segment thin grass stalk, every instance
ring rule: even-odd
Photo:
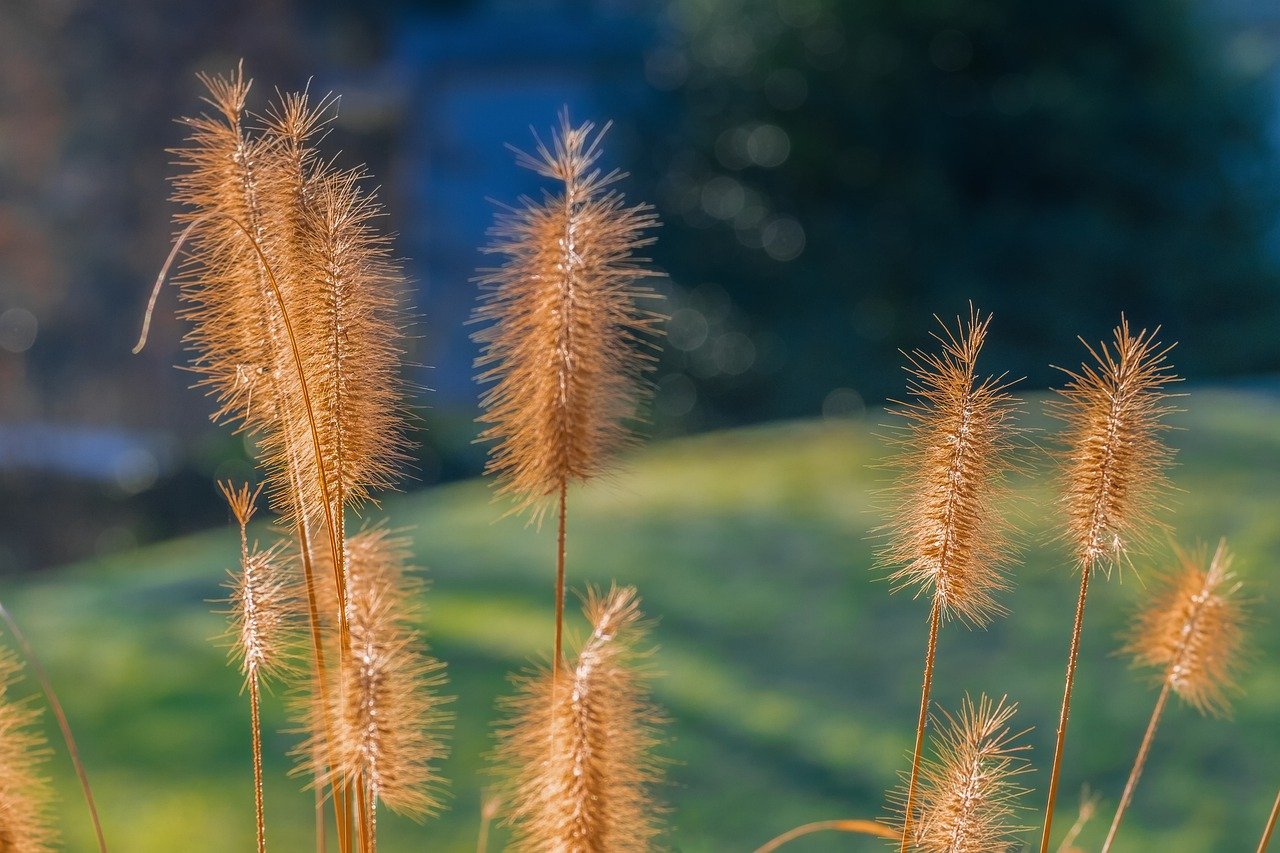
[[[1280,818],[1280,792],[1278,792],[1260,841],[1256,853],[1265,853],[1278,821]]]
[[[1087,595],[1092,568],[1091,560],[1082,565],[1080,590],[1076,608],[1065,680],[1065,687],[1056,737],[1045,818],[1040,849],[1041,853],[1048,853],[1053,816],[1060,777],[1060,768],[1064,747],[1070,709],[1070,705],[1078,659]]]
[[[257,845],[258,853],[266,853],[265,832],[265,819],[264,800],[260,710],[260,692],[258,680],[255,676],[249,680],[252,738],[252,753],[254,776],[255,811],[256,821]]]
[[[770,853],[787,843],[798,838],[821,831],[834,831],[859,834],[893,840],[897,840],[900,834],[891,827],[878,822],[867,820],[828,820],[815,822],[799,826],[776,837],[757,849],[754,853]]]
[[[1102,848],[1102,853],[1107,853],[1112,845],[1122,818],[1131,800],[1135,788],[1143,771],[1155,733],[1171,692],[1171,681],[1166,677],[1151,716],[1134,763]]]
[[[21,651],[25,661],[36,678],[56,720],[78,778],[90,815],[100,853],[107,853],[107,845],[90,783],[66,715],[45,669],[13,617],[0,601],[0,615]]]
[[[941,610],[940,600],[935,598],[931,609],[928,642],[925,661],[921,699],[908,791],[904,813],[904,825],[902,833],[900,850],[905,853],[908,849],[915,796],[923,747],[933,677]]]

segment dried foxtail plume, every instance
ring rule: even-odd
[[[916,738],[904,812],[907,821],[899,849],[907,850],[914,813],[913,804],[922,752],[940,620],[953,615],[980,626],[1001,611],[994,594],[1007,586],[1002,570],[1009,558],[1007,526],[995,509],[1009,466],[1015,404],[1002,377],[979,379],[975,365],[991,320],[972,308],[967,323],[958,319],[954,330],[944,325],[942,334],[934,334],[942,348],[940,355],[918,351],[909,355],[910,391],[919,400],[903,409],[908,425],[903,445],[904,472],[896,486],[889,545],[880,556],[885,563],[900,566],[891,577],[897,588],[918,585],[918,593],[933,592]]]
[[[504,264],[479,276],[483,296],[472,320],[486,325],[473,336],[483,349],[477,363],[480,381],[494,383],[482,398],[482,439],[494,442],[485,471],[497,476],[498,492],[515,497],[514,511],[533,510],[532,519],[539,519],[553,498],[558,495],[558,530],[553,674],[560,667],[565,582],[566,496],[570,481],[585,481],[601,472],[610,453],[632,440],[624,422],[635,415],[640,397],[648,390],[641,377],[655,362],[649,346],[658,314],[641,309],[639,300],[656,295],[639,281],[657,274],[633,253],[654,241],[646,232],[658,223],[648,205],[629,205],[613,186],[624,174],[616,170],[606,173],[596,165],[604,132],[594,133],[590,122],[573,128],[565,112],[549,147],[538,140],[535,154],[519,153],[520,164],[563,185],[562,193],[545,195],[540,204],[525,197],[520,207],[499,217],[488,252],[504,256]]]
[[[1016,404],[1002,378],[978,378],[976,362],[992,318],[972,309],[968,321],[934,335],[942,347],[939,354],[917,351],[908,355],[911,380],[908,390],[918,401],[901,409],[909,423],[900,456],[904,471],[894,491],[893,517],[887,527],[891,541],[880,557],[888,564],[900,566],[891,576],[896,588],[911,586],[932,594],[944,617],[955,616],[980,626],[1002,611],[994,595],[1008,586],[1001,570],[1009,561],[1008,525],[995,509],[1009,468]]]
[[[227,587],[231,590],[229,617],[231,624],[229,635],[233,642],[230,654],[237,661],[247,683],[263,678],[284,674],[289,665],[286,652],[294,642],[292,616],[297,608],[293,593],[296,584],[287,575],[280,546],[262,550],[248,542],[247,527],[256,511],[255,503],[262,486],[251,492],[247,484],[235,488],[230,482],[218,484],[239,525],[241,537],[241,563],[239,571],[233,572]]]
[[[650,790],[660,779],[659,767],[651,753],[657,741],[655,727],[660,717],[648,699],[646,672],[636,667],[636,645],[644,640],[639,603],[634,588],[613,588],[606,596],[589,592],[584,609],[592,628],[573,665],[560,668],[555,674],[545,670],[518,681],[519,693],[507,703],[511,723],[500,734],[498,756],[506,783],[505,796],[517,850],[569,853],[647,851],[660,829]]]
[[[240,571],[233,573],[228,585],[232,592],[229,635],[233,640],[229,655],[238,661],[250,695],[251,727],[257,842],[258,853],[266,852],[261,735],[260,697],[261,682],[266,677],[280,674],[286,667],[284,654],[291,641],[290,614],[294,606],[290,592],[293,585],[283,571],[279,546],[264,551],[248,543],[247,528],[256,510],[256,501],[262,486],[251,492],[247,483],[237,488],[227,481],[218,485],[239,525],[241,546]]]
[[[350,643],[348,661],[331,702],[337,742],[335,775],[364,794],[369,828],[373,828],[375,804],[380,801],[396,812],[420,819],[438,810],[441,780],[436,766],[445,754],[441,730],[449,717],[442,707],[448,700],[435,692],[444,681],[442,664],[423,653],[421,636],[414,628],[416,613],[413,601],[421,586],[406,570],[409,554],[407,541],[377,528],[361,532],[348,540],[348,618]],[[323,730],[319,723],[311,725],[312,732]]]
[[[1203,550],[1190,553],[1178,551],[1180,571],[1137,619],[1137,624],[1126,646],[1136,664],[1161,670],[1161,679],[1177,695],[1201,712],[1223,714],[1229,709],[1228,693],[1235,687],[1233,672],[1238,660],[1245,617],[1239,595],[1241,585],[1231,567],[1234,558],[1223,539],[1209,558]]]
[[[1141,614],[1125,650],[1132,654],[1137,665],[1160,669],[1161,690],[1102,850],[1109,851],[1142,773],[1170,692],[1174,693],[1203,713],[1225,713],[1229,707],[1227,695],[1235,686],[1233,675],[1241,644],[1244,615],[1239,596],[1240,584],[1231,569],[1232,558],[1223,539],[1210,559],[1203,549],[1198,553],[1177,552],[1181,568],[1168,585]]]
[[[520,164],[563,185],[562,192],[546,195],[541,202],[523,198],[521,207],[499,217],[488,252],[504,256],[504,265],[479,276],[483,298],[472,319],[485,325],[474,337],[484,348],[477,362],[481,381],[494,383],[482,398],[483,439],[495,442],[486,470],[497,475],[500,493],[514,495],[518,509],[545,509],[546,501],[570,481],[587,479],[600,473],[609,455],[629,438],[623,422],[633,415],[645,387],[640,378],[654,360],[642,347],[651,337],[657,315],[641,309],[637,301],[655,295],[639,281],[654,274],[634,252],[654,241],[646,232],[658,223],[648,205],[628,205],[613,185],[625,175],[617,171],[604,172],[597,166],[604,129],[595,134],[592,123],[571,126],[566,112],[549,146],[539,141],[534,154],[519,154]]]
[[[0,850],[9,853],[51,853],[58,838],[48,811],[51,795],[49,784],[40,771],[48,755],[48,750],[37,726],[39,712],[27,700],[14,701],[9,693],[21,669],[20,663],[10,651],[0,649]]]
[[[1158,331],[1132,333],[1123,317],[1110,347],[1104,343],[1095,348],[1086,344],[1094,364],[1083,364],[1078,372],[1065,371],[1070,378],[1050,412],[1065,422],[1063,469],[1065,492],[1061,500],[1066,516],[1067,536],[1079,565],[1085,568],[1106,567],[1121,559],[1132,545],[1143,540],[1155,522],[1155,508],[1169,487],[1165,474],[1173,452],[1161,439],[1164,417],[1171,413],[1166,386],[1178,380],[1166,359],[1171,347],[1162,345],[1154,338]]]
[[[1063,473],[1065,488],[1061,501],[1066,517],[1066,534],[1082,576],[1074,620],[1040,850],[1048,853],[1089,582],[1095,568],[1106,570],[1122,561],[1154,525],[1156,504],[1169,487],[1164,474],[1173,454],[1161,439],[1164,417],[1171,412],[1166,387],[1177,379],[1166,359],[1170,348],[1157,343],[1156,332],[1139,331],[1135,336],[1123,316],[1112,345],[1086,346],[1095,363],[1083,365],[1078,373],[1066,371],[1070,379],[1050,411],[1065,422]]]
[[[1031,769],[1022,754],[1030,747],[1017,743],[1027,731],[1014,732],[1009,725],[1018,705],[1001,700],[994,702],[983,695],[976,704],[966,697],[957,716],[942,712],[935,757],[924,764],[920,795],[910,829],[909,849],[930,853],[1000,853],[1014,849],[1018,836],[1029,828],[1013,823],[1022,807],[1018,801],[1027,792],[1017,778]]]

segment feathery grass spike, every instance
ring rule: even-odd
[[[15,656],[7,650],[0,650],[0,850],[10,853],[51,853],[58,839],[48,811],[52,791],[40,770],[48,755],[48,750],[37,726],[39,711],[26,700],[14,701],[9,693],[22,667]]]
[[[976,361],[992,318],[972,310],[968,320],[935,335],[941,346],[941,353],[909,353],[910,392],[918,401],[901,409],[909,423],[901,454],[905,471],[896,487],[889,544],[881,555],[884,563],[901,566],[890,576],[896,588],[918,586],[921,592],[929,592],[939,604],[943,617],[955,616],[980,626],[1002,611],[994,595],[1008,586],[1001,569],[1009,562],[1008,527],[995,508],[1010,464],[1016,405],[1001,377],[977,378]]]
[[[1123,816],[1142,773],[1170,691],[1203,713],[1223,714],[1229,709],[1227,695],[1235,684],[1233,674],[1242,637],[1243,609],[1238,596],[1240,585],[1231,569],[1232,556],[1222,540],[1210,560],[1205,553],[1178,552],[1180,570],[1167,586],[1140,615],[1126,648],[1138,665],[1161,669],[1161,690],[1103,847],[1103,853],[1110,849]]]
[[[657,274],[633,253],[654,241],[647,232],[658,224],[648,205],[628,205],[614,185],[625,175],[617,170],[605,172],[597,166],[606,127],[596,133],[591,122],[573,127],[565,111],[549,145],[538,139],[534,154],[519,152],[518,163],[563,185],[560,193],[546,193],[540,203],[527,198],[498,217],[487,252],[505,257],[502,266],[482,272],[478,279],[483,294],[472,319],[484,325],[473,337],[483,348],[476,364],[480,381],[493,384],[482,397],[482,440],[494,442],[485,471],[497,475],[498,493],[514,496],[513,512],[531,511],[530,520],[539,520],[550,504],[558,503],[555,633],[552,669],[561,664],[568,484],[601,474],[611,453],[634,440],[626,426],[648,388],[642,377],[653,366],[652,339],[659,314],[641,308],[640,300],[657,295],[640,281]]]
[[[512,723],[500,732],[499,757],[506,783],[504,794],[517,850],[594,853],[648,850],[659,831],[657,811],[651,800],[651,788],[659,782],[660,768],[651,753],[657,741],[655,726],[661,718],[647,697],[647,672],[637,666],[637,645],[644,637],[638,600],[634,588],[614,588],[605,596],[589,592],[584,609],[593,628],[572,665],[561,668],[555,675],[545,670],[519,680],[518,694],[506,703]]]
[[[227,482],[218,484],[239,525],[241,549],[240,571],[234,573],[228,585],[232,592],[230,613],[232,645],[229,655],[238,660],[250,697],[252,750],[258,852],[266,853],[261,734],[260,689],[263,678],[282,674],[287,668],[284,652],[292,643],[290,615],[294,608],[291,592],[293,585],[283,571],[279,546],[263,551],[248,544],[247,527],[256,511],[256,501],[262,486],[251,492],[246,483],[238,488]]]
[[[502,267],[485,271],[478,278],[483,294],[473,320],[485,324],[474,336],[484,349],[477,363],[481,381],[494,383],[483,397],[483,439],[495,442],[487,468],[498,477],[500,493],[515,495],[518,509],[540,511],[566,482],[586,480],[600,473],[610,453],[629,440],[624,421],[633,415],[644,386],[641,376],[653,363],[643,345],[650,340],[656,315],[641,308],[638,300],[654,295],[640,280],[655,275],[634,252],[654,241],[647,233],[658,221],[647,204],[628,205],[613,185],[625,175],[618,171],[603,172],[597,165],[604,130],[595,133],[591,122],[572,127],[566,112],[549,146],[539,141],[533,154],[519,153],[520,164],[563,185],[561,193],[545,195],[541,203],[522,198],[522,206],[499,216],[488,251],[505,257]]]
[[[902,409],[908,423],[904,445],[905,471],[895,488],[889,543],[880,556],[886,564],[901,565],[890,577],[896,588],[917,585],[920,592],[933,592],[915,744],[904,812],[907,822],[899,849],[907,850],[930,696],[940,621],[952,614],[973,624],[984,624],[1001,610],[994,595],[1007,586],[1002,570],[1008,559],[1008,528],[995,510],[1009,466],[1015,404],[1002,377],[978,379],[975,364],[991,320],[971,307],[967,324],[959,319],[954,330],[946,326],[935,337],[942,346],[940,355],[918,351],[909,355],[910,390],[918,400]]]
[[[910,848],[925,853],[1000,853],[1014,849],[1018,836],[1029,828],[1012,823],[1022,807],[1018,801],[1027,791],[1016,779],[1031,768],[1021,753],[1030,748],[1017,742],[1026,732],[1012,732],[1009,724],[1018,707],[1003,698],[995,702],[983,695],[976,704],[966,697],[957,716],[943,712],[935,757],[924,763],[920,795],[911,829]]]
[[[409,555],[408,542],[378,527],[357,534],[348,541],[350,660],[333,700],[337,727],[339,774],[367,796],[371,823],[377,801],[408,817],[423,818],[438,810],[442,780],[436,767],[446,754],[441,731],[450,716],[442,707],[448,700],[435,692],[444,681],[443,665],[422,652],[422,638],[412,626],[417,622],[413,602],[422,585],[405,571]]]
[[[1169,347],[1156,342],[1157,331],[1132,333],[1123,316],[1110,345],[1086,346],[1094,362],[1083,364],[1078,372],[1065,371],[1070,379],[1049,411],[1065,422],[1064,494],[1061,500],[1066,517],[1066,533],[1081,575],[1066,672],[1040,850],[1048,852],[1089,583],[1095,568],[1106,571],[1126,558],[1135,544],[1143,542],[1157,522],[1155,508],[1168,487],[1165,473],[1173,453],[1160,439],[1169,412],[1167,385],[1178,380],[1167,361]]]

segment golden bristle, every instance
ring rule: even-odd
[[[568,853],[648,851],[660,828],[650,791],[660,780],[660,768],[651,753],[658,740],[654,728],[661,719],[647,696],[647,672],[636,667],[636,646],[645,637],[635,589],[614,587],[605,597],[590,591],[583,608],[593,628],[572,666],[560,667],[554,681],[551,672],[544,670],[518,680],[519,693],[504,703],[512,721],[500,734],[498,756],[506,784],[504,794],[517,850]]]
[[[1127,551],[1151,532],[1157,500],[1169,488],[1164,473],[1172,458],[1172,450],[1160,440],[1160,433],[1167,428],[1161,419],[1172,411],[1165,386],[1177,380],[1166,360],[1170,348],[1156,342],[1157,331],[1132,333],[1123,317],[1110,347],[1104,343],[1095,348],[1085,344],[1095,363],[1083,365],[1078,373],[1066,371],[1069,379],[1050,411],[1066,423],[1064,470],[1066,485],[1062,504],[1066,512],[1067,535],[1081,566],[1107,568],[1123,558]]]
[[[1231,568],[1233,557],[1222,540],[1210,559],[1204,549],[1191,553],[1178,550],[1180,569],[1167,586],[1140,615],[1126,648],[1138,665],[1158,668],[1173,692],[1202,712],[1220,714],[1229,711],[1228,697],[1235,684],[1233,676],[1242,639],[1243,609],[1238,594],[1241,586]]]
[[[12,701],[9,692],[21,669],[21,664],[9,650],[0,650],[0,851],[7,853],[51,853],[57,840],[57,834],[52,825],[48,809],[52,793],[47,781],[40,773],[41,766],[48,758],[48,749],[37,725],[39,711],[26,700]]]
[[[889,543],[880,557],[886,564],[901,565],[890,577],[896,588],[918,586],[920,592],[932,592],[944,616],[957,616],[973,624],[983,624],[1002,611],[994,595],[1008,586],[1002,572],[1009,559],[1008,527],[996,509],[1009,468],[1016,404],[1002,378],[977,379],[976,361],[992,318],[972,309],[967,323],[958,319],[955,330],[943,325],[943,334],[935,334],[943,349],[939,355],[917,351],[909,355],[910,391],[919,400],[901,410],[909,422],[901,456],[905,470],[895,488]]]
[[[448,700],[435,692],[444,681],[443,665],[423,653],[421,636],[414,628],[416,614],[413,601],[421,585],[407,574],[408,542],[381,529],[369,529],[353,537],[347,542],[349,652],[333,702],[337,745],[335,775],[367,790],[373,800],[381,801],[396,812],[417,818],[428,816],[439,808],[439,788],[444,784],[435,766],[446,754],[440,731],[450,717],[442,707]],[[323,726],[311,726],[313,732],[323,731]]]
[[[655,295],[638,280],[657,274],[632,253],[654,241],[646,232],[658,223],[648,205],[629,206],[613,185],[624,176],[618,171],[603,173],[596,165],[605,128],[596,134],[590,122],[573,128],[565,113],[549,147],[539,141],[535,154],[520,154],[519,164],[563,184],[563,193],[546,195],[541,203],[522,198],[522,206],[499,217],[488,252],[504,256],[505,264],[478,277],[484,294],[473,318],[486,326],[473,337],[484,349],[477,363],[480,381],[495,383],[482,398],[483,439],[495,442],[486,470],[498,476],[499,492],[515,496],[517,511],[546,509],[545,499],[571,481],[588,479],[601,471],[607,456],[630,439],[623,422],[634,415],[639,398],[646,389],[641,375],[653,366],[653,356],[644,349],[658,316],[639,307],[637,300]]]
[[[966,696],[956,717],[944,711],[938,728],[936,756],[923,764],[920,790],[912,818],[910,848],[925,853],[1000,853],[1013,849],[1018,836],[1029,828],[1011,823],[1022,808],[1018,800],[1028,791],[1017,782],[1017,777],[1031,769],[1022,753],[1030,748],[1016,743],[1027,731],[1013,732],[1009,724],[1018,707],[1002,698],[995,703],[984,695],[976,704]],[[899,792],[898,798],[905,801],[905,792]]]

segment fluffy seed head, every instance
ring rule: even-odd
[[[976,704],[966,697],[957,716],[944,712],[938,724],[936,756],[923,764],[920,791],[912,823],[912,849],[928,853],[1002,853],[1013,850],[1018,836],[1028,828],[1010,823],[1022,808],[1018,799],[1028,791],[1018,784],[1017,777],[1031,769],[1021,754],[1030,748],[1016,743],[1027,731],[1013,732],[1008,725],[1018,706],[1003,699],[995,702],[983,695]],[[905,791],[896,792],[895,800],[905,803]]]
[[[294,641],[293,613],[298,609],[294,596],[295,582],[289,577],[281,543],[264,551],[248,542],[247,527],[256,510],[256,500],[262,487],[251,492],[247,483],[238,487],[226,482],[218,484],[240,527],[241,555],[239,571],[233,571],[226,586],[231,592],[229,615],[230,657],[237,660],[242,673],[248,679],[283,675],[292,669],[286,653]]]
[[[660,718],[647,696],[647,673],[636,665],[635,645],[643,640],[639,603],[634,588],[614,588],[605,596],[589,592],[584,609],[593,627],[572,668],[562,667],[555,682],[547,669],[517,681],[519,693],[506,703],[511,721],[499,734],[499,757],[517,850],[544,853],[598,853],[648,850],[660,829],[650,790],[660,779],[660,768],[651,753],[657,742],[655,727]]]
[[[647,205],[628,206],[613,185],[624,176],[619,171],[604,173],[596,166],[604,130],[594,134],[591,123],[573,127],[565,114],[549,146],[539,141],[534,154],[519,154],[520,164],[560,183],[564,189],[537,202],[527,198],[498,218],[489,252],[503,256],[504,264],[477,277],[483,293],[473,320],[485,325],[474,337],[484,347],[477,364],[480,381],[494,383],[482,398],[483,439],[495,442],[486,470],[497,475],[499,493],[514,495],[517,510],[534,509],[536,518],[546,506],[546,498],[570,481],[587,479],[601,472],[608,456],[631,439],[623,422],[634,415],[640,397],[648,390],[641,376],[652,367],[652,331],[658,315],[640,308],[637,301],[655,294],[639,280],[655,275],[634,252],[654,241],[646,232],[658,223]]]
[[[48,750],[36,724],[40,712],[24,700],[14,701],[8,694],[21,669],[18,659],[8,650],[0,650],[0,851],[7,853],[51,853],[57,840],[48,811],[51,795],[48,783],[40,773],[41,765],[47,760]]]
[[[322,506],[357,503],[391,482],[404,456],[404,405],[400,383],[398,275],[388,256],[388,245],[372,224],[380,209],[375,199],[357,186],[362,172],[341,172],[320,159],[310,143],[324,123],[331,100],[311,106],[304,94],[285,95],[269,110],[264,127],[247,127],[243,115],[249,84],[239,71],[228,78],[204,78],[214,114],[186,120],[191,131],[187,144],[175,152],[181,172],[174,180],[174,200],[185,207],[177,222],[188,226],[187,261],[178,279],[191,329],[186,338],[195,355],[192,367],[219,404],[214,419],[237,424],[259,437],[260,455],[269,476],[274,504],[291,519],[308,512],[314,523]]]
[[[1209,559],[1204,548],[1196,552],[1178,551],[1180,568],[1164,589],[1141,614],[1126,647],[1138,665],[1159,668],[1174,692],[1202,712],[1223,713],[1229,710],[1228,695],[1235,686],[1233,675],[1241,643],[1244,615],[1239,593],[1241,586],[1231,568],[1233,558],[1223,540]]]
[[[901,409],[908,422],[900,456],[904,471],[894,489],[888,544],[880,556],[885,564],[899,567],[890,577],[896,588],[916,585],[920,592],[931,591],[945,616],[956,616],[975,624],[983,624],[1001,611],[994,594],[1008,587],[1003,571],[1009,560],[1008,526],[996,510],[1009,468],[1016,404],[1002,378],[977,378],[976,361],[991,320],[972,310],[967,323],[958,319],[955,330],[943,325],[942,334],[934,334],[942,348],[938,354],[917,351],[909,355],[910,391],[918,401]]]
[[[347,543],[349,654],[333,703],[332,719],[336,720],[337,762],[334,775],[366,787],[370,795],[396,812],[420,819],[438,810],[441,781],[435,766],[445,755],[441,732],[449,717],[442,707],[448,700],[435,692],[444,681],[443,665],[426,654],[420,634],[414,628],[416,614],[413,603],[421,585],[405,572],[409,554],[407,541],[375,527],[354,536]],[[323,732],[323,726],[312,725],[312,732]]]
[[[1173,454],[1159,436],[1166,427],[1162,420],[1171,411],[1165,386],[1177,380],[1166,360],[1169,348],[1157,343],[1154,332],[1132,333],[1123,317],[1110,347],[1103,342],[1096,349],[1086,344],[1094,364],[1083,364],[1079,372],[1064,371],[1070,377],[1050,411],[1066,423],[1063,461],[1064,495],[1061,501],[1066,515],[1067,535],[1080,565],[1108,569],[1151,532],[1157,500],[1169,489],[1165,473]]]

